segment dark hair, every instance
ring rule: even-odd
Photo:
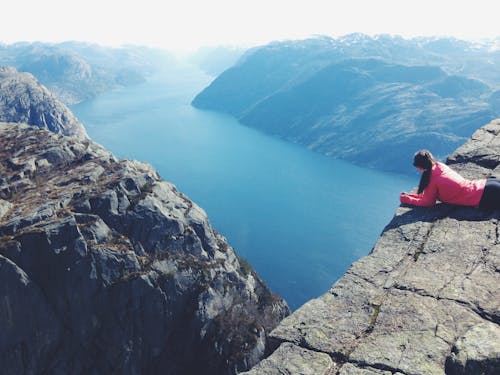
[[[430,177],[432,168],[436,162],[432,154],[427,150],[419,150],[414,156],[413,165],[420,168],[424,169],[419,183],[418,190],[418,194],[422,193],[428,185],[430,181]]]

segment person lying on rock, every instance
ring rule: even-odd
[[[415,154],[413,164],[422,174],[418,188],[417,194],[402,192],[400,195],[400,200],[402,204],[406,204],[418,206],[433,206],[438,200],[444,203],[466,206],[478,207],[482,209],[500,209],[500,179],[493,178],[476,180],[470,180],[466,179],[443,163],[436,161],[431,153],[427,150],[420,150]]]

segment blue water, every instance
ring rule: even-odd
[[[197,110],[190,105],[191,99],[213,79],[191,67],[162,74],[141,85],[118,90],[72,107],[75,114],[85,125],[90,136],[120,158],[130,158],[148,162],[156,168],[164,179],[171,182],[207,211],[213,227],[227,238],[238,254],[247,259],[272,290],[284,297],[293,309],[322,294],[346,271],[351,263],[368,253],[397,208],[399,192],[411,188],[417,180],[406,176],[385,173],[363,168],[309,151],[303,147],[269,136],[240,124],[232,117],[213,112]]]

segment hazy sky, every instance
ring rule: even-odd
[[[177,1],[145,0],[132,1],[128,0],[9,0],[2,4],[2,15],[0,23],[0,42],[7,43],[36,40],[54,42],[69,40],[89,41],[107,45],[132,44],[142,44],[163,47],[169,49],[192,49],[202,45],[239,44],[247,46],[266,43],[275,40],[304,38],[316,34],[322,34],[335,37],[354,32],[363,32],[371,35],[383,33],[396,34],[406,37],[422,35],[444,35],[467,39],[492,38],[500,36],[498,22],[498,0],[479,0],[469,1],[447,0],[352,0],[339,1],[328,0],[181,0]]]

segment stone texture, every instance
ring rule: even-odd
[[[41,128],[47,129],[55,133],[60,133],[64,135],[76,136],[82,138],[87,138],[86,132],[83,126],[65,105],[36,80],[34,76],[28,73],[20,73],[15,69],[11,67],[0,67],[0,122],[24,123]]]
[[[343,366],[342,367],[338,374],[341,375],[395,375],[402,374],[397,372],[395,373],[388,371],[378,370],[371,368],[361,368],[353,365],[349,363],[348,363]]]
[[[248,369],[260,360],[268,348],[267,335],[289,311],[285,302],[271,292],[246,262],[238,257],[226,240],[212,228],[204,211],[169,183],[162,181],[150,166],[136,161],[120,160],[90,140],[64,136],[24,125],[0,123],[0,332],[0,360],[3,372],[10,374],[111,374],[233,374]]]
[[[497,373],[500,366],[500,329],[497,325],[486,322],[471,328],[465,335],[460,338],[452,349],[452,353],[448,360],[446,369],[448,374],[460,374],[483,373],[491,374]]]
[[[325,375],[330,374],[333,369],[333,362],[327,354],[318,352],[311,351],[289,343],[284,343],[276,350],[274,355],[262,361],[250,371],[246,373],[249,375],[263,375],[286,374],[317,375]]]
[[[446,162],[462,174],[471,178],[475,178],[492,176],[500,178],[498,166],[500,165],[500,155],[498,151],[500,147],[500,119],[498,119],[477,130],[471,137],[471,139],[449,156]]]
[[[338,374],[500,374],[500,268],[500,211],[486,210],[439,204],[430,208],[400,207],[369,255],[353,264],[343,277],[334,284],[328,293],[307,303],[281,322],[271,334],[275,347],[289,343],[308,350],[329,355]],[[500,175],[500,119],[477,130],[469,141],[448,157],[448,164],[468,178],[480,178]],[[284,365],[280,355],[275,352],[265,360],[279,369]],[[301,363],[301,351],[295,350],[296,359],[290,354],[285,361]]]

